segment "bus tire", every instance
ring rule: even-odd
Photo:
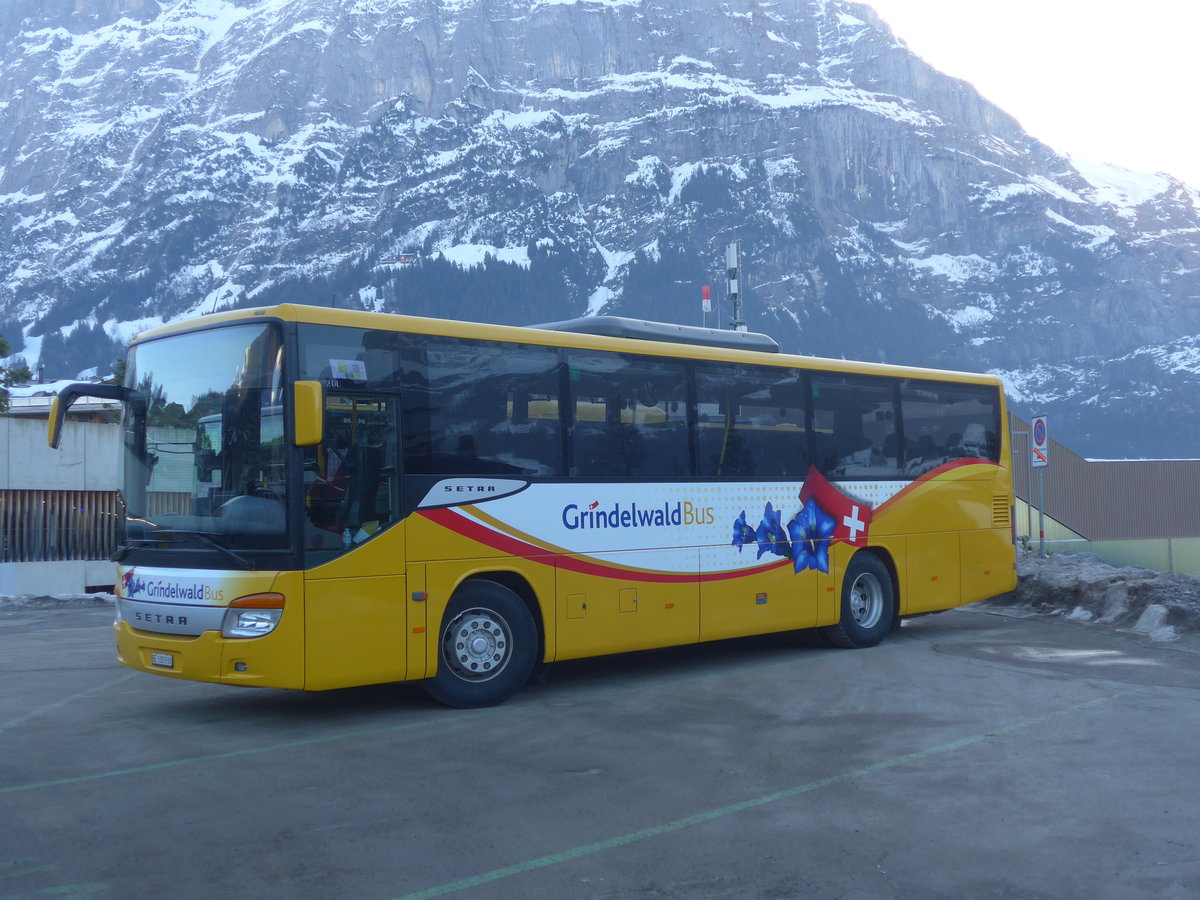
[[[826,636],[834,646],[850,649],[870,647],[879,644],[890,630],[895,616],[896,605],[894,585],[888,568],[880,558],[869,552],[859,552],[850,559],[842,584],[840,620],[837,625],[829,626],[824,629]]]
[[[425,691],[437,701],[454,708],[473,708],[497,705],[508,699],[528,681],[537,660],[538,637],[536,625],[528,608],[516,593],[493,581],[475,580],[466,582],[456,590],[445,611],[439,631],[438,666],[434,677],[423,682]]]

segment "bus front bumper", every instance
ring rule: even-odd
[[[246,639],[224,638],[219,631],[206,631],[197,636],[166,634],[134,629],[126,620],[114,623],[118,660],[124,666],[139,671],[187,680],[277,688],[304,689],[303,651],[301,646],[292,647],[286,633]]]

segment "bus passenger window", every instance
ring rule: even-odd
[[[697,365],[697,427],[699,474],[745,478],[803,477],[809,466],[805,384],[798,370],[763,366],[705,363]]]
[[[561,431],[558,398],[561,359],[556,349],[518,344],[440,339],[426,341],[423,351],[423,377],[408,378],[413,387],[407,391],[404,419],[406,471],[410,474],[457,475],[558,475],[563,473]]]
[[[566,354],[573,405],[572,446],[573,450],[572,475],[668,477],[688,475],[692,472],[688,393],[688,370],[683,362],[624,354],[601,354],[571,350]]]
[[[993,387],[911,380],[901,385],[901,400],[906,448],[906,475],[919,476],[957,459],[976,458],[996,462],[999,458],[999,424],[998,417],[999,399]]]
[[[900,473],[900,450],[897,434],[895,381],[865,376],[845,376],[832,373],[820,373],[813,376],[813,424],[817,451],[814,463],[820,472],[830,477],[897,477]]]

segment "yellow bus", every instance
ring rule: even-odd
[[[215,314],[152,329],[131,344],[124,386],[72,385],[61,393],[50,421],[50,443],[57,447],[66,410],[77,396],[101,394],[123,400],[125,542],[117,553],[115,634],[120,662],[133,669],[182,679],[311,690],[419,679],[436,700],[460,708],[500,703],[520,688],[540,663],[780,631],[818,628],[839,647],[874,646],[905,617],[955,607],[1010,590],[1015,584],[1011,467],[1002,384],[995,377],[785,355],[768,336],[599,316],[522,329],[286,304]]]

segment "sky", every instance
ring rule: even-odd
[[[982,95],[1020,121],[1025,131],[1064,154],[1086,161],[1117,165],[1136,172],[1166,172],[1200,189],[1200,0],[878,0],[859,0],[872,6],[911,50],[943,73],[971,82]]]

